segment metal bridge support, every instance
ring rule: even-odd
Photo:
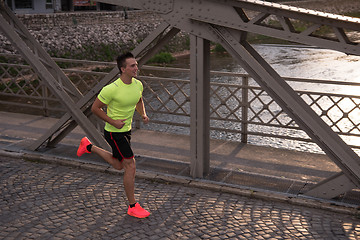
[[[343,172],[340,172],[316,185],[306,193],[306,195],[314,197],[321,198],[330,199],[342,194],[353,189],[357,187]]]
[[[90,107],[93,100],[101,89],[110,82],[116,78],[119,72],[116,67],[107,75],[90,91],[84,97],[80,92],[72,83],[36,40],[32,36],[23,24],[17,18],[3,2],[0,9],[0,28],[8,38],[30,64],[39,76],[48,86],[68,110],[66,114],[42,136],[31,144],[28,148],[35,151],[45,143],[47,147],[53,147],[57,144],[78,125],[80,126],[94,143],[106,149],[109,149],[108,145],[100,133],[88,118],[91,114]],[[175,28],[169,28],[169,24],[163,23],[145,40],[133,50],[134,55],[139,58],[139,64],[143,64],[148,59],[170,40],[174,36],[180,31]]]
[[[320,195],[331,198],[339,195],[339,191],[348,191],[352,189],[357,185],[360,186],[359,176],[360,177],[358,157],[343,141],[338,135],[334,133],[331,129],[308,105],[275,71],[246,41],[239,42],[231,33],[228,29],[216,26],[209,26],[209,28],[218,38],[225,48],[257,82],[284,110],[288,115],[294,119],[297,123],[324,151],[342,170],[349,178],[337,191],[333,190],[334,186],[329,185],[335,181],[327,181],[320,184],[322,186],[316,186],[314,190],[306,194],[313,196],[321,190],[326,193]],[[337,186],[342,185],[338,183],[345,178],[337,178]],[[329,186],[331,188],[326,190]]]
[[[360,159],[352,150],[295,92],[246,41],[246,33],[248,32],[265,35],[303,44],[316,46],[335,50],[350,54],[360,55],[359,43],[352,41],[348,35],[348,31],[360,32],[360,19],[358,19],[282,5],[275,3],[253,0],[157,0],[150,2],[143,0],[128,1],[124,0],[100,0],[104,2],[149,10],[160,14],[171,25],[198,37],[221,43],[229,52],[258,83],[283,109],[324,151],[343,172],[339,175],[318,184],[306,194],[310,196],[321,196],[327,198],[332,198],[355,187],[360,187]],[[295,30],[295,21],[308,22],[307,30]],[[191,171],[194,176],[201,176],[202,169],[196,169],[195,165],[198,161],[193,162]],[[332,37],[322,35],[321,27],[325,27],[333,31]],[[195,141],[197,134],[193,129],[191,138]],[[200,128],[199,122],[190,122]],[[335,191],[332,183],[336,183]]]
[[[108,145],[104,139],[80,108],[82,106],[76,106],[77,101],[82,98],[82,94],[80,92],[72,83],[62,71],[30,33],[26,28],[12,12],[3,2],[0,2],[0,29],[17,49],[28,63],[30,64],[41,80],[45,82],[54,95],[58,97],[61,102],[67,110],[69,115],[80,125],[88,136],[97,144],[102,147],[107,148]]]
[[[360,19],[330,14],[257,0],[156,0],[152,1],[144,0],[99,0],[102,2],[151,11],[159,14],[165,20],[156,31],[134,50],[135,55],[140,57],[139,62],[143,62],[153,54],[181,29],[191,34],[191,65],[191,88],[192,92],[191,101],[192,128],[191,133],[192,154],[191,173],[193,177],[202,177],[209,169],[209,157],[208,136],[209,132],[208,93],[208,41],[221,43],[225,48],[294,121],[318,144],[335,164],[341,169],[341,173],[318,184],[306,194],[310,196],[332,198],[353,188],[360,187],[360,158],[294,91],[249,44],[246,40],[246,32],[265,35],[290,41],[339,51],[349,54],[360,55],[360,46],[358,42],[352,41],[348,34],[349,31],[360,33]],[[44,81],[48,83],[49,87],[68,109],[68,113],[59,122],[37,145],[47,139],[61,126],[70,119],[77,121],[72,126],[79,124],[86,132],[100,143],[104,142],[84,114],[87,110],[88,103],[106,83],[115,77],[117,73],[115,69],[89,93],[82,97],[71,85],[67,78],[59,77],[62,73],[48,58],[41,47],[33,40],[28,32],[5,6],[1,6],[0,28]],[[295,30],[295,21],[307,22],[307,29]],[[332,36],[322,36],[321,27],[325,27],[334,31]],[[23,40],[17,35],[17,31]],[[64,136],[69,132],[63,132]]]
[[[169,24],[163,23],[158,26],[158,28],[136,47],[133,51],[134,56],[139,58],[139,65],[141,65],[147,61],[151,56],[163,46],[174,36],[179,32],[179,29],[173,28],[169,28]],[[61,119],[42,136],[31,144],[29,147],[30,150],[36,150],[40,147],[45,143],[47,147],[53,147],[57,144],[78,125],[77,122],[72,119],[70,114],[66,113]],[[118,68],[116,67],[108,74],[90,91],[86,94],[79,101],[76,105],[79,107],[84,108],[84,112],[88,117],[91,113],[90,110],[91,104],[98,93],[102,88],[113,80],[118,76],[119,72]]]
[[[193,178],[202,178],[209,173],[210,165],[210,88],[210,44],[208,40],[197,37],[198,36],[190,35],[190,68],[191,76],[190,74],[191,110],[191,125],[190,129],[191,135],[190,148],[191,158],[190,173]]]

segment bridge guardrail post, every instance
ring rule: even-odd
[[[249,80],[247,76],[243,76],[245,77],[242,77],[242,108],[241,131],[241,142],[243,143],[247,143],[248,137],[248,104],[249,106],[248,97],[248,86],[249,86],[248,82]]]
[[[42,100],[43,104],[43,115],[46,117],[50,116],[49,115],[49,104],[47,99],[48,97],[48,89],[45,84],[42,84],[42,94],[43,102]]]
[[[140,129],[141,127],[141,119],[139,114],[135,114],[137,115],[134,115],[135,129]]]

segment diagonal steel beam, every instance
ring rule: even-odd
[[[360,159],[346,143],[335,133],[332,130],[311,108],[278,74],[246,41],[238,42],[229,31],[228,29],[218,26],[209,27],[223,46],[257,82],[284,110],[288,115],[294,119],[297,123],[324,151],[339,167],[347,177],[354,184],[349,186],[360,186]],[[341,188],[341,191],[345,192],[352,189]]]
[[[177,34],[179,30],[175,28],[169,28],[169,24],[165,23],[162,23],[143,41],[135,48],[132,52],[136,58],[140,57],[139,61],[139,65],[145,63],[149,55],[149,52],[155,53],[154,47],[157,51],[160,49],[175,35]],[[77,122],[72,119],[70,114],[67,113],[54,125],[42,136],[31,144],[29,148],[31,150],[35,150],[42,146],[46,142],[47,147],[53,147],[57,144],[73,130],[77,126]],[[88,109],[91,103],[101,89],[117,77],[119,73],[118,67],[114,67],[110,73],[109,73],[98,83],[81,99],[76,103],[76,107]]]
[[[59,83],[52,74],[42,62],[36,54],[25,43],[19,36],[15,31],[15,29],[9,25],[2,15],[0,15],[0,28],[4,33],[7,38],[12,42],[13,46],[17,48],[20,53],[38,75],[40,79],[44,82],[53,93],[61,102],[65,107],[70,114],[73,119],[80,125],[87,134],[93,138],[95,143],[101,146],[106,147],[107,143],[95,128],[94,126],[79,108],[74,107],[75,104],[72,98],[68,95],[63,86],[62,83]]]
[[[303,44],[317,46],[323,48],[331,49],[354,55],[360,55],[360,45],[358,41],[351,41],[346,35],[348,31],[356,34],[360,34],[360,19],[290,6],[266,1],[254,0],[205,0],[201,1],[187,0],[156,0],[152,1],[144,0],[99,0],[102,2],[125,6],[133,7],[158,13],[164,20],[173,26],[192,34],[193,30],[189,24],[189,20],[192,19],[242,31],[269,36]],[[330,38],[325,34],[319,35],[315,32],[322,26],[333,29],[334,37]],[[310,25],[304,30],[296,30],[294,26],[295,21]],[[277,19],[281,27],[272,26],[269,22],[273,21]]]
[[[77,89],[75,85],[70,81],[64,73],[58,66],[56,63],[48,54],[30,33],[27,29],[11,10],[4,3],[0,4],[0,13],[12,28],[5,28],[5,25],[2,25],[2,30],[6,35],[6,32],[11,31],[14,29],[18,35],[26,45],[31,50],[41,63],[45,65],[47,69],[52,75],[56,80],[63,88],[75,101],[80,99],[82,96],[81,92]]]
[[[172,27],[171,27],[169,31],[164,34],[163,35],[163,31],[158,34],[157,33],[156,31],[153,32],[149,38],[149,39],[146,38],[145,40],[141,42],[138,49],[142,49],[145,46],[150,46],[138,61],[139,65],[140,66],[144,65],[148,60],[158,52],[180,31],[180,29]],[[152,35],[157,35],[160,37],[155,41],[149,41],[152,40]],[[136,49],[133,50],[135,56],[138,56]],[[165,23],[163,24],[169,26],[169,24]],[[158,29],[162,29],[161,25]],[[149,42],[149,44],[146,43]]]
[[[57,123],[52,126],[47,132],[29,146],[29,150],[36,150],[40,147],[46,142],[48,147],[53,147],[63,139],[69,133],[78,125],[69,112],[67,112],[59,119]],[[113,68],[107,75],[86,94],[85,93],[84,97],[77,102],[74,107],[84,109],[88,108],[90,106],[87,106],[88,102],[92,100],[93,98],[102,88],[104,86],[113,80],[117,76],[119,72],[117,68]],[[56,135],[56,139],[52,138]],[[65,124],[68,126],[64,128]]]
[[[133,0],[130,4],[136,4],[145,10],[150,10],[158,13],[171,25],[199,37],[221,43],[225,48],[261,86],[297,123],[324,151],[342,170],[343,175],[323,182],[309,192],[309,195],[327,188],[333,183],[337,184],[338,188],[326,197],[331,197],[335,194],[349,190],[355,186],[360,186],[360,159],[343,141],[293,90],[244,39],[245,33],[250,32],[310,45],[341,51],[350,54],[360,55],[360,46],[358,42],[351,41],[345,31],[350,30],[356,33],[360,33],[360,19],[325,13],[256,0],[207,0],[203,1],[185,0],[154,0],[159,5],[172,4],[172,9],[162,7],[143,5],[146,0]],[[327,35],[319,36],[316,31],[324,26],[334,30],[335,37],[331,39]],[[292,21],[308,22],[309,26],[304,31],[297,31]],[[273,15],[281,26],[272,26],[267,22]],[[124,4],[128,1],[118,0],[105,0],[104,2],[110,1],[114,4]]]
[[[309,190],[305,193],[306,195],[318,198],[323,198],[330,199],[340,195],[357,187],[343,172],[340,172],[329,178],[321,182],[314,186]]]
[[[360,19],[325,13],[287,6],[274,3],[259,1],[213,0],[209,0],[209,4],[206,5],[209,10],[199,10],[205,5],[195,4],[193,12],[187,16],[192,19],[242,31],[254,33],[273,37],[303,44],[317,46],[323,48],[337,50],[349,54],[360,55],[360,47],[359,42],[354,41],[350,41],[346,34],[348,30],[355,33],[360,33]],[[294,26],[296,21],[309,24],[308,28],[300,31],[296,31]],[[321,27],[326,27],[335,34],[332,38],[323,33],[319,33],[315,32]],[[277,20],[281,27],[272,26],[269,22],[273,22]],[[254,17],[247,16],[252,12],[259,13]]]
[[[352,54],[360,55],[360,46],[358,42],[351,41],[347,34],[347,29],[360,34],[360,19],[325,13],[256,0],[207,0],[203,1],[185,0],[156,0],[152,1],[142,0],[99,0],[104,2],[147,10],[158,13],[167,23],[174,28],[183,30],[197,37],[221,43],[228,51],[260,85],[297,123],[324,151],[340,168],[343,174],[323,182],[309,192],[308,194],[326,189],[332,184],[337,184],[336,194],[342,191],[346,191],[354,185],[360,187],[360,164],[359,157],[322,120],[286,83],[260,56],[244,39],[245,33],[250,32],[270,36],[304,44],[308,44]],[[71,102],[68,95],[62,92],[68,90],[57,77],[51,77],[50,87],[68,108]],[[30,57],[37,57],[33,63],[39,72],[46,77],[49,72],[41,72],[45,64],[50,69],[45,60],[36,54],[31,55],[21,46],[17,46],[28,61]],[[80,99],[76,104],[76,110],[69,109],[69,116],[74,117],[77,123],[81,122],[83,115],[79,108],[86,105],[87,101]],[[316,31],[323,26],[333,29],[335,37],[330,39],[326,36],[317,36]],[[295,30],[292,20],[309,22],[310,26],[306,30],[299,32]],[[159,48],[165,40],[157,44],[143,55],[145,59],[152,55],[154,50]],[[266,22],[271,15],[278,19],[280,26],[272,26]],[[169,37],[179,30],[171,29]],[[250,12],[255,12],[257,16],[249,16]],[[64,91],[57,92],[56,87]],[[346,186],[342,190],[341,185]],[[27,37],[23,40],[27,42]]]

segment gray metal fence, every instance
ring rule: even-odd
[[[246,74],[211,71],[210,108],[211,136],[219,139],[224,134],[233,136],[232,140],[248,143],[250,137],[256,137],[310,143],[311,139],[304,133],[292,119],[287,116],[271,97],[263,90]],[[360,96],[356,95],[359,91],[360,83],[339,81],[291,78],[285,79],[296,91],[333,130],[341,136],[347,144],[355,150],[360,149]],[[189,133],[190,121],[190,70],[177,68],[146,66],[142,66],[139,77],[144,85],[144,100],[148,114],[152,120],[149,127],[164,126],[160,129],[180,128],[182,133]],[[64,107],[38,78],[32,69],[19,56],[0,54],[0,95],[1,111],[12,111],[60,117],[65,111]],[[115,67],[114,63],[61,59],[54,59],[63,69],[65,73],[83,94],[87,93],[96,83],[106,75],[106,70]],[[142,127],[138,121],[135,126]]]

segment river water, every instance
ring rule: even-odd
[[[343,53],[331,50],[308,47],[279,45],[255,45],[254,47],[263,58],[283,77],[329,80],[360,83],[360,56],[347,55]],[[256,136],[254,137],[249,137],[249,143],[296,150],[312,152],[321,152],[318,146],[314,144],[280,139],[270,139]],[[291,85],[296,90],[326,91],[336,93],[356,95],[360,95],[360,87],[350,87],[334,85],[296,83]],[[211,70],[238,73],[246,73],[238,63],[230,56],[226,54],[211,54],[210,65]],[[176,133],[189,134],[189,129],[178,127],[154,126],[149,127],[156,130],[172,132]],[[233,141],[238,141],[240,136],[233,134],[211,133],[211,137]],[[189,68],[189,55],[178,59],[173,65],[174,67]],[[210,81],[235,83],[240,80],[233,78],[224,77],[211,79]],[[183,78],[182,73],[177,76],[171,76],[177,78]],[[360,124],[360,115],[357,123]]]

